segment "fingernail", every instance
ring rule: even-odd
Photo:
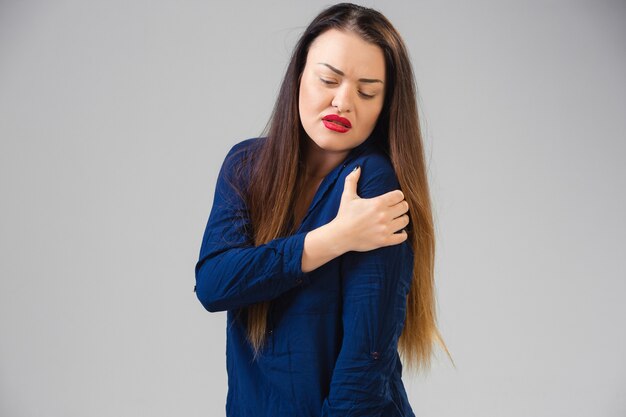
[[[352,171],[353,172],[360,168],[360,164],[359,166],[358,163]]]

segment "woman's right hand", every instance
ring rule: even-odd
[[[344,245],[349,250],[364,252],[382,247],[399,244],[406,240],[408,235],[404,229],[409,223],[409,217],[406,213],[408,209],[408,204],[404,199],[404,194],[398,189],[373,198],[361,198],[356,194],[357,185],[361,169],[359,168],[349,174],[346,178],[343,192],[337,216],[331,221],[338,230],[341,237],[345,238]],[[401,229],[402,233],[394,233]]]

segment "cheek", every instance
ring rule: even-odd
[[[373,127],[375,124],[381,112],[382,108],[378,105],[377,107],[369,109],[367,113],[367,123],[369,127]]]
[[[300,92],[299,103],[301,110],[306,111],[313,111],[317,112],[322,104],[324,98],[323,94],[320,90],[310,86],[303,84],[301,87]]]

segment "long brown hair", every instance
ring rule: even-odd
[[[294,49],[271,116],[264,130],[268,134],[254,154],[252,178],[246,190],[242,194],[246,202],[252,228],[251,232],[255,245],[264,244],[276,238],[290,235],[298,225],[292,223],[298,184],[301,178],[301,161],[306,135],[300,122],[298,104],[300,79],[305,65],[309,47],[317,36],[331,28],[355,33],[365,41],[379,46],[384,53],[388,86],[386,90],[383,107],[375,127],[395,169],[401,189],[409,206],[410,224],[407,228],[408,240],[415,254],[412,283],[407,299],[406,320],[398,344],[399,351],[409,369],[429,369],[435,340],[440,344],[454,363],[436,325],[436,310],[434,276],[435,241],[434,226],[422,139],[416,101],[416,89],[411,62],[402,38],[386,17],[376,10],[348,3],[340,3],[323,10],[304,31]],[[239,310],[237,316],[247,311],[247,336],[257,356],[266,338],[267,317],[271,301],[265,301]]]

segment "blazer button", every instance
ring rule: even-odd
[[[268,334],[272,334],[273,333],[273,329],[269,329],[268,332]]]
[[[300,278],[299,277],[296,281],[297,286],[298,285],[302,284],[303,280]]]
[[[373,359],[378,360],[379,358],[379,352],[372,352],[371,354],[373,358]]]

